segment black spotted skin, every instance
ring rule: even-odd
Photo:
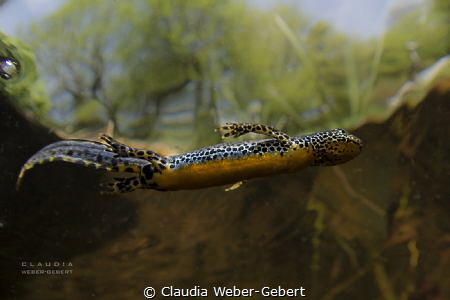
[[[311,165],[318,166],[329,166],[338,164],[342,161],[337,155],[343,152],[343,149],[338,149],[336,144],[345,143],[350,143],[356,145],[359,151],[363,145],[360,140],[343,129],[334,129],[336,130],[319,132],[309,135],[289,138],[291,143],[287,144],[277,139],[267,139],[263,140],[229,143],[224,143],[199,149],[191,152],[167,157],[170,169],[176,169],[191,164],[199,164],[214,160],[219,160],[237,158],[242,158],[248,156],[270,154],[276,154],[282,156],[289,151],[295,151],[298,149],[307,149],[312,147],[314,155],[314,160]],[[330,151],[336,152],[336,155],[330,155]]]
[[[81,164],[114,172],[124,172],[135,173],[135,176],[115,178],[115,182],[105,185],[107,192],[129,192],[139,188],[161,190],[169,190],[192,189],[218,185],[231,184],[242,180],[282,173],[294,172],[308,166],[329,166],[343,163],[354,158],[360,153],[362,146],[361,140],[342,129],[337,129],[296,137],[292,137],[271,127],[259,124],[239,123],[228,123],[219,129],[225,137],[237,137],[250,132],[267,135],[269,139],[218,144],[182,154],[170,156],[164,156],[150,150],[133,148],[123,144],[107,136],[102,136],[103,143],[80,140],[71,140],[58,142],[47,146],[30,158],[25,164],[19,176],[18,184],[26,172],[36,164],[58,160]]]
[[[151,164],[147,161],[139,159],[120,157],[111,150],[108,145],[96,142],[83,140],[63,140],[48,145],[29,158],[22,168],[17,180],[16,187],[19,188],[22,180],[26,172],[38,164],[42,164],[55,161],[62,161],[114,172],[140,173],[144,166]]]

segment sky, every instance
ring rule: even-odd
[[[337,29],[349,34],[357,35],[362,37],[366,37],[378,35],[383,32],[389,12],[393,9],[403,6],[417,5],[424,0],[286,0],[291,3],[298,3],[298,10],[305,13],[314,20],[325,20],[333,24]],[[0,7],[0,31],[10,35],[16,35],[18,26],[25,26],[30,22],[46,16],[60,7],[67,0],[10,0]],[[252,5],[265,6],[269,6],[279,0],[246,0]]]
[[[342,0],[338,1],[322,0],[304,0],[299,2],[301,9],[314,20],[323,19],[333,24],[338,29],[350,34],[354,34],[366,37],[380,34],[384,30],[386,14],[389,8],[389,3],[394,1],[384,0]]]
[[[24,26],[29,23],[45,16],[56,10],[62,4],[66,1],[64,0],[9,0],[2,6],[0,6],[0,31],[8,35],[16,35],[18,26]]]

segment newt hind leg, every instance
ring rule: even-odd
[[[130,177],[116,177],[114,178],[114,182],[107,183],[103,183],[99,186],[103,189],[101,193],[106,194],[110,194],[123,193],[130,192],[142,187],[138,176],[134,176]]]
[[[136,148],[130,147],[122,143],[121,143],[109,136],[104,134],[100,137],[112,150],[118,157],[130,157],[134,158],[143,159],[150,162],[153,166],[156,172],[162,173],[164,169],[168,168],[169,163],[164,157],[157,153],[151,150],[140,149]]]
[[[160,188],[154,179],[155,170],[153,165],[149,164],[141,168],[139,175],[128,177],[115,177],[113,182],[101,184],[101,188],[103,188],[102,193],[110,194],[119,193],[124,193],[133,191],[137,189],[152,189],[162,191],[165,189]]]
[[[225,125],[218,128],[218,130],[222,133],[222,137],[238,137],[245,134],[250,133],[255,133],[260,134],[274,138],[287,145],[291,145],[292,143],[291,138],[287,134],[272,127],[266,125],[253,123],[226,123]]]

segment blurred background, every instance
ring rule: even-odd
[[[93,298],[126,299],[142,298],[143,287],[173,286],[183,288],[220,286],[305,288],[309,299],[441,300],[450,298],[450,121],[450,2],[445,0],[345,1],[205,0],[0,0],[0,56],[17,60],[17,67],[2,61],[0,67],[13,75],[8,80],[0,79],[0,245],[0,299],[84,299]],[[109,174],[63,163],[38,166],[28,173],[19,192],[13,188],[22,163],[45,145],[63,138],[95,138],[104,131],[129,143],[165,153],[179,152],[221,141],[213,129],[227,121],[258,122],[274,126],[292,135],[339,127],[347,128],[364,141],[363,154],[348,163],[336,167],[308,168],[298,173],[251,180],[238,189],[226,193],[223,187],[164,193],[148,190],[113,196],[100,195],[98,183],[107,181]],[[62,276],[23,275],[23,264],[47,261],[71,262],[74,274]]]
[[[152,141],[159,139],[175,141],[182,149],[218,140],[210,129],[226,121],[263,122],[294,133],[332,127],[350,127],[370,116],[375,116],[385,111],[391,97],[407,79],[412,80],[417,73],[449,53],[449,6],[445,0],[413,1],[310,1],[160,1],[156,0],[142,1],[21,1],[3,1],[0,10],[0,27],[4,33],[14,36],[28,45],[30,65],[37,65],[39,92],[34,88],[30,98],[19,104],[45,123],[71,133],[83,130],[98,131],[110,123],[117,134]]]

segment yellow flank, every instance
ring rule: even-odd
[[[64,161],[113,172],[123,172],[135,174],[128,177],[115,177],[114,181],[106,185],[106,192],[129,192],[139,189],[153,189],[162,191],[192,189],[232,184],[254,178],[294,172],[309,166],[331,166],[344,163],[354,158],[361,152],[362,146],[361,140],[342,129],[335,129],[292,138],[286,134],[271,127],[260,124],[238,123],[230,123],[220,128],[225,137],[237,137],[251,132],[265,135],[272,138],[253,142],[224,143],[173,156],[162,156],[150,150],[132,148],[116,141],[110,137],[105,136],[101,137],[106,144],[81,140],[70,140],[56,142],[43,148],[29,159],[22,168],[19,174],[17,182],[18,188],[25,173],[35,165],[56,161]],[[240,186],[235,184],[230,190]]]
[[[286,152],[282,157],[279,153],[272,153],[261,155],[256,155],[248,156],[232,159],[216,160],[209,161],[199,164],[192,164],[173,170],[167,169],[161,174],[155,174],[155,183],[157,183],[159,188],[170,190],[193,189],[235,183],[242,180],[277,174],[294,172],[304,168],[310,165],[313,159],[312,151],[309,148]]]

